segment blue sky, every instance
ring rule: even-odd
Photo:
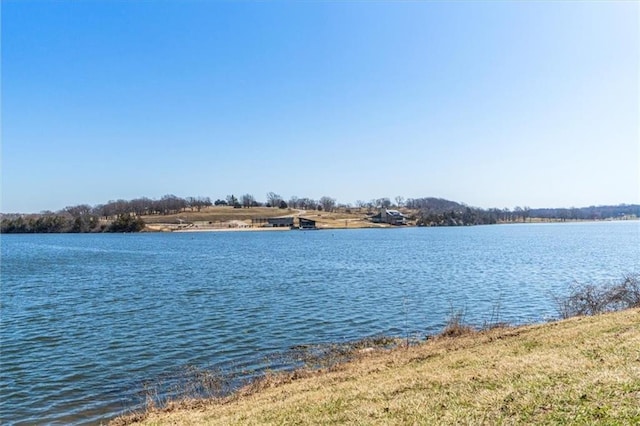
[[[282,195],[314,198],[329,195],[344,203],[383,197],[441,197],[481,207],[562,207],[640,202],[639,99],[639,7],[637,2],[547,2],[189,1],[2,1],[2,212],[35,212],[82,203],[96,204],[112,200],[165,195],[222,197],[250,193],[262,201],[269,190]]]

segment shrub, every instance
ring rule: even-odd
[[[128,214],[124,214],[117,217],[109,226],[106,230],[108,232],[138,232],[144,229],[145,225],[144,221],[138,217]]]
[[[640,281],[638,275],[626,275],[621,283],[605,285],[585,284],[575,284],[571,289],[569,295],[564,298],[557,299],[558,309],[562,318],[567,318],[575,316],[591,315],[637,307],[640,307]]]
[[[457,337],[469,334],[475,332],[474,328],[464,323],[464,310],[454,311],[452,307],[446,326],[439,336],[446,337]]]

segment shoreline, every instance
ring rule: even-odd
[[[351,229],[396,229],[419,228],[451,228],[481,226],[506,225],[541,224],[570,224],[574,223],[633,222],[640,222],[640,219],[610,220],[582,220],[560,221],[538,221],[516,222],[503,222],[494,224],[447,226],[418,226],[412,224],[397,226],[386,224],[362,223],[354,224],[350,226],[320,226],[310,231],[340,230]],[[186,227],[171,229],[178,226],[177,224],[168,224],[158,223],[156,224],[148,224],[143,232],[164,232],[187,233],[210,232],[249,232],[290,231],[302,231],[306,232],[311,230],[301,230],[297,228],[281,227],[264,227],[242,226],[224,227],[208,226]]]
[[[415,345],[388,348],[377,346],[356,347],[347,361],[316,369],[304,368],[293,371],[268,374],[227,397],[203,399],[191,398],[170,402],[163,407],[149,406],[146,411],[111,419],[110,425],[219,424],[296,423],[301,424],[333,423],[402,424],[467,423],[557,423],[580,417],[584,423],[607,422],[631,424],[640,421],[640,412],[637,408],[640,386],[640,367],[634,363],[640,343],[640,309],[633,308],[594,316],[582,316],[540,324],[516,326],[500,326],[478,331],[464,329],[457,333],[444,332]]]

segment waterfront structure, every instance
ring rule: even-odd
[[[379,213],[369,218],[373,223],[384,223],[394,225],[406,225],[406,216],[397,210],[391,210],[382,208],[384,209],[380,209]]]
[[[314,220],[309,219],[300,217],[299,220],[299,229],[305,230],[312,229],[317,229],[316,225],[316,221]]]

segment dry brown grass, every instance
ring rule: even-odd
[[[320,229],[360,228],[373,228],[390,227],[390,225],[379,224],[375,224],[369,221],[366,216],[364,209],[361,213],[329,212],[308,211],[301,215],[303,217],[317,221],[316,222],[316,226]]]
[[[172,404],[165,410],[149,411],[135,419],[146,425],[347,424],[627,424],[640,424],[640,310],[636,309],[597,316],[574,318],[554,323],[516,328],[500,328],[454,337],[438,337],[416,346],[385,351],[364,351],[353,361],[321,371],[302,371],[268,377],[231,397],[206,401],[188,401]],[[113,424],[126,423],[122,418]]]
[[[191,223],[196,222],[207,223],[207,225],[199,225],[200,230],[209,226],[213,228],[223,228],[243,226],[250,226],[252,219],[286,216],[303,217],[316,221],[319,229],[390,227],[384,224],[373,224],[367,218],[367,213],[366,209],[341,210],[333,212],[325,212],[313,210],[284,209],[263,207],[247,208],[235,208],[227,206],[215,206],[202,209],[200,212],[194,211],[187,211],[170,215],[151,215],[142,217],[150,231],[169,231],[179,229],[178,223]]]

